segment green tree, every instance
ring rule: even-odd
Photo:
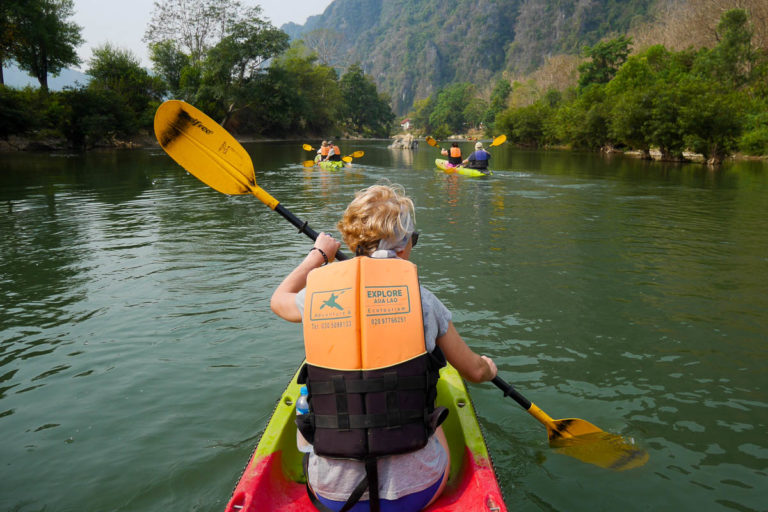
[[[378,93],[377,87],[371,78],[365,74],[359,64],[353,64],[340,79],[340,88],[343,100],[340,111],[340,115],[346,127],[358,133],[376,136],[388,136],[392,124],[395,118],[391,108],[389,98]]]
[[[203,65],[201,94],[211,100],[216,105],[216,110],[222,112],[222,126],[237,111],[249,105],[253,100],[250,87],[263,71],[262,67],[265,62],[284,51],[288,48],[288,35],[260,18],[255,16],[250,18],[240,20],[233,24],[228,34],[208,52]]]
[[[87,72],[92,78],[88,88],[110,91],[114,92],[124,103],[131,117],[135,118],[135,124],[142,127],[151,127],[152,121],[156,107],[162,99],[165,92],[165,87],[160,77],[152,76],[140,65],[140,61],[131,51],[117,48],[108,43],[94,49]],[[124,127],[124,131],[130,132],[130,127]]]
[[[573,101],[565,102],[554,112],[552,121],[548,123],[551,136],[557,140],[578,148],[597,149],[607,144],[611,144],[608,133],[608,121],[609,115],[608,106],[605,101],[606,91],[604,85],[592,84],[584,89]]]
[[[336,72],[329,66],[317,64],[318,58],[316,54],[309,51],[302,42],[298,41],[286,52],[274,60],[265,79],[259,83],[256,95],[259,99],[250,109],[261,121],[262,130],[267,129],[283,134],[305,133],[325,137],[330,133],[335,133],[337,113],[341,107],[341,93]]]
[[[153,71],[164,80],[169,91],[172,97],[177,98],[185,97],[181,84],[185,69],[190,65],[190,61],[189,56],[183,53],[179,48],[175,41],[169,40],[149,44],[150,58],[153,64]]]
[[[757,53],[752,47],[753,32],[749,22],[749,17],[746,11],[742,9],[732,9],[724,12],[717,27],[719,43],[710,51],[703,51],[697,59],[696,69],[703,75],[711,76],[720,82],[736,88],[743,86],[751,79],[751,75],[755,67]]]
[[[614,143],[641,150],[650,159],[650,147],[657,147],[665,160],[680,160],[685,146],[685,133],[680,121],[681,110],[693,100],[688,92],[679,85],[691,79],[691,69],[697,55],[694,51],[672,52],[658,44],[637,55],[630,57],[606,87],[606,100],[610,110],[608,136]]]
[[[650,158],[652,113],[652,92],[658,79],[659,67],[666,67],[669,53],[663,46],[657,45],[647,50],[642,54],[630,57],[606,87],[607,101],[610,106],[609,135],[618,144],[641,150],[646,158]]]
[[[415,101],[413,105],[413,109],[409,117],[411,118],[416,129],[423,134],[428,134],[432,132],[434,128],[430,123],[430,118],[435,106],[435,102],[432,96],[431,96],[424,99]]]
[[[680,124],[686,146],[694,151],[703,154],[709,165],[718,165],[737,148],[744,124],[744,105],[749,101],[744,93],[731,89],[721,88],[709,81],[692,77],[679,85],[688,101],[680,109]]]
[[[3,67],[5,63],[13,58],[13,49],[17,39],[17,27],[19,16],[22,11],[21,4],[21,0],[3,0],[0,4],[0,85],[4,85]]]
[[[471,102],[475,95],[476,91],[474,84],[466,82],[450,84],[437,94],[435,106],[430,116],[430,125],[435,127],[446,124],[452,133],[461,133],[464,129],[467,120],[465,114],[465,107]]]
[[[631,37],[622,36],[606,41],[602,41],[591,47],[585,46],[582,54],[592,60],[582,63],[578,68],[580,75],[578,85],[582,89],[591,84],[606,84],[613,78],[620,67],[626,60],[630,52],[632,41]]]
[[[754,100],[754,104],[745,118],[745,126],[744,132],[739,141],[739,149],[749,155],[768,155],[768,101],[760,100]]]
[[[463,111],[463,115],[466,122],[468,124],[473,128],[478,128],[487,121],[489,113],[488,103],[480,97],[472,97],[466,104]]]
[[[0,138],[6,139],[10,135],[16,135],[23,134],[35,128],[40,120],[35,116],[36,112],[35,106],[40,104],[37,97],[29,88],[21,91],[8,87],[0,87]]]
[[[494,86],[494,88],[491,94],[491,98],[489,107],[492,115],[494,116],[505,108],[508,99],[513,89],[512,84],[507,80],[503,79],[499,79]]]
[[[68,141],[70,146],[74,149],[82,150],[91,148],[102,142],[106,142],[115,137],[129,136],[135,133],[136,129],[135,119],[123,100],[115,91],[105,89],[85,87],[87,88],[67,89],[53,97],[50,109],[54,114],[56,126]]]
[[[73,0],[30,0],[25,3],[16,23],[15,42],[12,49],[13,56],[21,69],[28,72],[38,80],[43,91],[48,92],[48,74],[56,75],[66,66],[80,64],[76,49],[83,41],[81,35],[81,27],[66,20],[74,14]]]
[[[497,131],[494,125],[495,120],[497,115],[501,113],[505,108],[510,95],[513,89],[512,84],[507,80],[503,79],[499,79],[494,86],[491,96],[490,103],[487,111],[485,115],[486,126],[487,130],[491,135]]]

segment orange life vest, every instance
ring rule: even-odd
[[[441,419],[433,416],[443,414],[434,408],[439,368],[445,363],[426,350],[419,285],[416,266],[407,260],[358,257],[312,270],[307,279],[303,324],[306,357],[305,376],[309,393],[310,414],[298,417],[312,425],[300,427],[318,455],[359,459],[412,451],[423,447]]]
[[[454,158],[460,158],[461,156],[461,149],[458,147],[451,147],[450,150],[450,156]]]
[[[388,367],[426,353],[418,279],[415,265],[405,260],[359,257],[346,262],[334,264],[312,272],[307,281],[304,325],[304,339],[307,362],[318,367],[342,370],[368,370]]]
[[[307,280],[303,322],[306,362],[298,381],[307,384],[310,412],[296,417],[297,427],[320,456],[361,460],[365,462],[366,475],[346,502],[351,507],[367,487],[370,492],[371,509],[378,510],[378,457],[417,450],[425,446],[434,431],[447,415],[447,409],[434,407],[439,370],[445,363],[438,348],[433,355],[426,350],[419,283],[415,264],[399,259],[377,259],[363,256],[321,267],[310,272]]]
[[[330,146],[321,146],[321,151],[320,153],[323,157],[327,156],[330,150]]]
[[[329,160],[336,161],[340,161],[341,159],[341,152],[339,147],[335,145],[333,147],[334,153],[335,154],[330,156]]]

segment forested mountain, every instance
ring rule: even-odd
[[[655,6],[656,0],[335,0],[322,15],[310,17],[304,26],[288,24],[282,27],[293,39],[303,38],[310,47],[318,51],[323,61],[343,69],[358,61],[368,75],[373,76],[381,90],[391,95],[395,113],[404,114],[416,100],[430,96],[447,83],[469,81],[482,86],[505,71],[516,73],[529,72],[541,65],[547,56],[564,53],[577,54],[584,45],[593,45],[605,36],[626,33],[632,25],[643,21]]]

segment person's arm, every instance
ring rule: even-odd
[[[319,250],[311,250],[304,259],[282,282],[273,293],[270,304],[271,310],[280,317],[291,322],[302,322],[301,313],[296,303],[296,295],[305,287],[309,272],[325,264],[325,259]],[[340,246],[340,242],[336,241],[332,236],[320,232],[313,247],[323,251],[326,255],[329,262],[333,261],[336,253]]]
[[[463,378],[471,382],[477,383],[491,380],[497,375],[497,368],[493,360],[486,356],[481,356],[472,351],[463,340],[451,321],[445,334],[437,338],[436,343],[442,351],[449,363],[457,369]]]

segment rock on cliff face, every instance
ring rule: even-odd
[[[448,84],[467,81],[483,87],[505,72],[528,72],[539,66],[549,56],[562,53],[578,55],[584,45],[592,45],[608,34],[625,32],[632,22],[652,12],[656,0],[459,0],[438,3],[432,0],[334,0],[322,14],[308,18],[304,26],[289,24],[282,27],[294,38],[300,38],[320,29],[331,31],[338,36],[337,45],[328,58],[340,73],[356,62],[372,77],[381,91],[390,95],[394,112],[401,116],[410,109],[414,101],[426,98]]]
[[[406,134],[404,135],[399,135],[395,136],[392,144],[387,147],[390,149],[407,149],[409,150],[418,148],[418,141],[414,139],[413,134]]]

